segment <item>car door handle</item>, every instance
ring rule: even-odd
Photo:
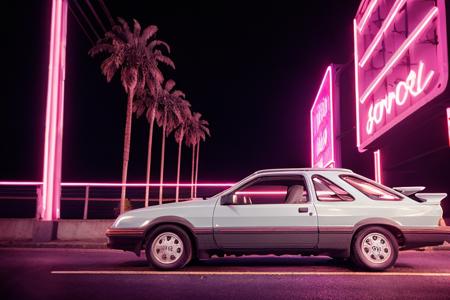
[[[298,207],[298,212],[301,213],[307,213],[308,211],[308,207],[300,207],[299,209]]]

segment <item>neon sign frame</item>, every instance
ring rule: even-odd
[[[447,114],[447,118],[448,130],[448,136],[449,148],[450,146],[450,108],[449,106],[446,110]]]
[[[311,166],[324,168],[336,166],[336,160],[334,140],[335,136],[334,129],[334,91],[333,87],[334,81],[334,70],[333,65],[327,66],[327,69],[321,83],[310,112],[311,147]]]
[[[434,3],[423,4],[409,0],[397,0],[389,7],[383,7],[381,11],[386,11],[386,16],[380,16],[380,5],[387,5],[384,1],[372,0],[363,0],[353,23],[354,43],[355,91],[357,147],[360,152],[364,152],[371,143],[390,130],[394,126],[442,93],[446,88],[448,80],[448,69],[447,38],[445,16],[445,0],[438,0]],[[380,119],[378,114],[377,122],[374,129],[367,130],[370,114],[369,108],[374,106],[385,107],[385,116]],[[425,50],[422,42],[429,30],[435,28],[437,44],[430,43],[430,47]],[[388,92],[388,87],[398,84],[394,90],[403,89],[402,100],[398,96],[394,99],[392,92]],[[405,39],[398,43],[399,38],[393,35],[401,32],[401,26],[405,26],[405,30],[400,37]],[[420,13],[407,18],[408,9]],[[408,63],[409,74],[404,74],[405,59]],[[400,45],[393,49],[384,48],[386,44]],[[415,80],[416,88],[413,87],[411,79]],[[381,21],[378,28],[374,23]],[[384,60],[379,60],[382,53]],[[414,56],[414,62],[411,58],[412,52]],[[425,79],[420,76],[423,72]],[[389,106],[392,102],[394,107]],[[387,49],[392,52],[387,53]]]

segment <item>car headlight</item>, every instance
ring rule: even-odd
[[[124,223],[122,222],[126,220],[134,217],[125,215],[123,216],[119,216],[113,224],[112,227],[116,228],[120,226],[120,223]]]

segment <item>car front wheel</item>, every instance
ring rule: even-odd
[[[356,236],[352,245],[352,259],[356,265],[362,268],[374,271],[382,271],[394,265],[398,256],[398,242],[390,231],[382,227],[375,226],[362,229]]]
[[[145,250],[147,259],[150,264],[156,268],[163,270],[173,270],[182,268],[192,259],[192,244],[189,237],[185,231],[177,226],[171,225],[164,225],[155,229],[148,237]]]

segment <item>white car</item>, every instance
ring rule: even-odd
[[[350,258],[357,266],[372,270],[383,270],[395,265],[399,250],[411,249],[426,246],[438,245],[450,240],[450,230],[443,221],[440,203],[447,195],[443,193],[419,193],[425,187],[402,187],[391,189],[345,169],[282,169],[262,170],[254,173],[228,189],[208,199],[199,199],[178,203],[173,203],[133,210],[120,215],[106,234],[109,248],[133,251],[138,255],[144,250],[150,264],[159,269],[168,270],[182,268],[194,258],[202,259],[217,255],[275,254],[328,255],[335,258]]]

